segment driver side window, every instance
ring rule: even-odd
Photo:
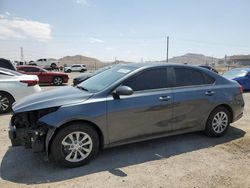
[[[165,68],[155,68],[157,69],[152,69],[144,71],[130,78],[123,83],[123,85],[130,87],[134,90],[132,91],[142,91],[149,90],[166,88],[168,87],[167,80],[167,69]]]

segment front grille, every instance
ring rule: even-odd
[[[20,113],[18,114],[14,114],[11,119],[12,126],[15,126],[17,128],[23,128],[28,127],[30,126],[30,122],[28,118],[28,114],[26,113]]]

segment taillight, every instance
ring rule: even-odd
[[[38,84],[38,80],[21,80],[20,82],[28,84],[26,85],[28,86],[34,86]]]
[[[243,87],[244,86],[240,85],[240,92],[242,95],[243,91]]]

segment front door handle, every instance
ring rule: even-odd
[[[205,95],[210,96],[214,95],[215,92],[213,91],[207,91],[206,90]]]
[[[160,99],[158,100],[165,101],[169,101],[171,98],[171,96],[162,96],[158,98]]]

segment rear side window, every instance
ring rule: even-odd
[[[34,67],[27,67],[25,71],[26,72],[39,72],[39,69]]]
[[[176,87],[187,86],[197,85],[201,85],[205,84],[205,80],[202,73],[198,71],[192,69],[182,68],[175,68],[175,75]]]
[[[166,88],[168,87],[167,80],[167,69],[165,68],[157,68],[159,69],[155,69],[147,70],[125,81],[125,82],[122,84],[130,87],[135,91],[139,91],[157,89]]]

